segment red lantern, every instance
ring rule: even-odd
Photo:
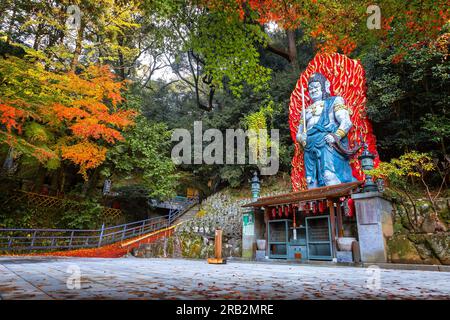
[[[304,211],[309,211],[310,209],[310,203],[306,202],[305,204],[304,202]]]
[[[324,206],[325,208],[324,203],[323,201],[319,201],[318,206],[319,212],[322,213],[324,212]]]
[[[355,201],[351,198],[348,199],[348,204],[349,210],[348,215],[349,217],[353,217],[354,215],[355,209],[354,202]]]
[[[278,214],[281,219],[282,216],[282,208],[280,205],[278,208]]]
[[[318,210],[317,206],[317,202],[312,202],[312,210],[314,214],[317,214],[317,208]]]
[[[274,206],[272,209],[271,215],[272,213],[272,218],[275,218],[276,216],[276,209]]]
[[[289,215],[289,206],[286,206],[284,207],[285,211],[284,209],[285,213],[285,217],[287,218]]]

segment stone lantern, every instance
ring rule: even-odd
[[[361,166],[364,171],[370,170],[374,169],[374,160],[376,156],[368,150],[368,146],[367,143],[364,143],[364,148],[362,153],[358,158],[361,162]],[[365,176],[365,181],[364,186],[363,188],[364,192],[378,191],[377,183],[376,185],[373,180],[371,175],[366,173]]]
[[[103,195],[106,195],[110,193],[111,189],[112,181],[110,179],[106,179],[104,182],[103,189]]]
[[[260,188],[261,190],[260,181],[257,172],[255,170],[253,178],[251,180],[251,187],[252,197],[253,201],[255,201],[259,198],[260,194]]]

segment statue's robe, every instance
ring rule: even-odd
[[[324,102],[324,107],[319,120],[314,126],[307,131],[306,146],[304,150],[304,160],[306,172],[306,177],[312,178],[308,185],[314,185],[318,187],[329,185],[328,181],[325,176],[325,170],[335,174],[340,183],[352,182],[357,180],[352,175],[352,171],[350,166],[348,157],[339,153],[325,141],[325,136],[331,133],[335,133],[339,127],[334,115],[334,105],[336,96],[327,98]],[[344,148],[348,149],[348,139],[346,135],[345,137],[341,139],[341,143]]]

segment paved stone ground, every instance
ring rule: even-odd
[[[363,268],[330,266],[294,265],[269,263],[230,262],[225,265],[208,265],[205,261],[174,259],[150,259],[128,258],[115,259],[81,258],[17,257],[0,257],[0,299],[11,299],[450,299],[450,272],[417,271],[407,270],[379,270],[380,278],[380,289],[369,289],[368,284],[376,284],[373,272]],[[81,289],[69,289],[67,285],[70,276],[76,276],[77,267],[81,273]]]

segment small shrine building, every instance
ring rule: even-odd
[[[242,206],[249,209],[243,214],[243,258],[259,260],[274,259],[281,259],[302,261],[315,260],[353,263],[364,262],[388,262],[386,239],[392,235],[393,231],[391,214],[392,206],[379,191],[364,192],[362,181],[341,184],[323,187],[273,196],[260,198],[254,193],[254,202]]]

